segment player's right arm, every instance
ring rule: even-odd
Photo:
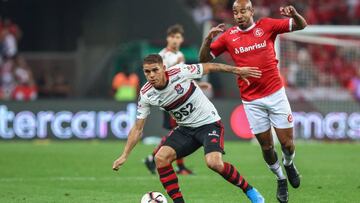
[[[215,27],[211,28],[207,36],[204,40],[202,45],[200,49],[199,57],[199,61],[202,63],[208,62],[212,60],[214,58],[211,54],[211,45],[213,38],[214,38],[220,33],[225,31],[225,24],[220,24]],[[225,50],[220,50],[220,49],[224,49],[224,45],[222,43],[218,43],[215,45],[218,50],[219,48],[219,53],[220,52]]]
[[[113,170],[118,170],[120,166],[124,164],[128,157],[131,152],[142,136],[143,130],[147,116],[150,114],[150,105],[149,103],[143,94],[142,91],[146,92],[146,88],[150,86],[145,85],[142,90],[140,94],[137,109],[137,118],[135,124],[131,129],[128,135],[127,143],[126,144],[124,149],[122,153],[113,163]]]
[[[132,150],[138,142],[140,139],[142,134],[146,119],[137,119],[134,126],[131,129],[128,136],[127,142],[124,149],[122,154],[119,157],[119,158],[114,161],[112,169],[117,171],[120,167],[120,166],[124,164]]]

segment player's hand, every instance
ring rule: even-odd
[[[225,31],[226,27],[224,23],[220,24],[215,27],[212,27],[209,32],[207,38],[213,39],[215,37],[220,33]]]
[[[234,73],[238,75],[249,85],[251,84],[247,78],[252,77],[256,78],[260,78],[262,74],[258,67],[242,67],[238,68],[238,67],[234,69]]]
[[[296,10],[293,6],[286,6],[284,7],[280,7],[280,14],[286,17],[293,17],[297,15],[298,14]]]
[[[112,170],[113,169],[115,171],[119,170],[120,166],[124,164],[127,159],[124,155],[122,155],[117,159],[113,162]]]

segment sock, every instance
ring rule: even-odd
[[[279,160],[277,160],[274,164],[270,165],[268,165],[268,166],[272,172],[276,175],[279,180],[282,179],[286,179],[286,178],[283,173],[282,169],[279,163]]]
[[[242,177],[238,171],[232,164],[224,162],[224,170],[219,174],[226,180],[236,186],[242,189],[245,194],[248,190],[252,189],[252,186]]]
[[[161,168],[157,168],[159,176],[160,176],[160,180],[165,189],[166,189],[167,193],[175,203],[184,203],[184,200],[178,184],[178,179],[171,165],[166,166]]]
[[[184,159],[182,158],[178,159],[177,158],[176,162],[179,169],[180,170],[185,169],[184,163]]]
[[[293,152],[293,154],[284,153],[283,151],[282,155],[283,153],[283,163],[286,167],[287,166],[291,165],[295,156],[295,152]]]

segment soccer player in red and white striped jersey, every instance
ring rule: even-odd
[[[205,160],[208,167],[212,170],[220,175],[227,181],[243,191],[252,203],[263,203],[264,199],[260,193],[248,183],[232,164],[223,161],[222,156],[224,153],[224,129],[219,114],[213,105],[194,81],[194,79],[198,79],[211,72],[229,72],[246,78],[251,77],[260,77],[261,73],[257,68],[251,67],[244,67],[241,69],[229,65],[212,63],[206,64],[194,64],[190,65],[182,64],[176,65],[165,71],[161,56],[157,54],[146,56],[143,63],[143,69],[145,76],[148,81],[141,89],[137,112],[137,119],[129,134],[127,142],[122,154],[113,162],[113,170],[118,170],[120,166],[125,163],[130,153],[140,139],[142,134],[146,119],[150,113],[150,106],[158,106],[171,114],[179,126],[171,130],[167,138],[155,156],[156,166],[161,182],[174,203],[185,203],[179,184],[177,176],[171,164],[175,159],[184,157],[191,154],[201,147],[204,148]]]

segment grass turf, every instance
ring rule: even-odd
[[[125,165],[117,173],[111,170],[112,162],[122,150],[124,142],[116,141],[78,141],[58,142],[54,141],[6,142],[2,141],[0,145],[0,202],[32,202],[36,203],[45,202],[103,202],[126,203],[139,203],[142,195],[148,191],[159,191],[165,194],[157,176],[150,175],[142,162],[143,158],[152,151],[153,146],[138,144]],[[300,188],[295,190],[289,187],[290,197],[290,202],[308,203],[313,202],[360,202],[360,144],[340,143],[297,143],[297,149],[296,164],[302,175],[302,180]],[[180,185],[184,196],[187,203],[217,203],[248,202],[246,198],[239,189],[226,182],[218,175],[206,168],[204,161],[202,148],[186,159],[186,164],[197,174],[193,176],[179,176]],[[276,188],[275,179],[263,161],[257,144],[238,142],[225,142],[226,153],[224,160],[233,163],[251,184],[257,188],[264,196],[267,202],[276,202],[275,194]]]

